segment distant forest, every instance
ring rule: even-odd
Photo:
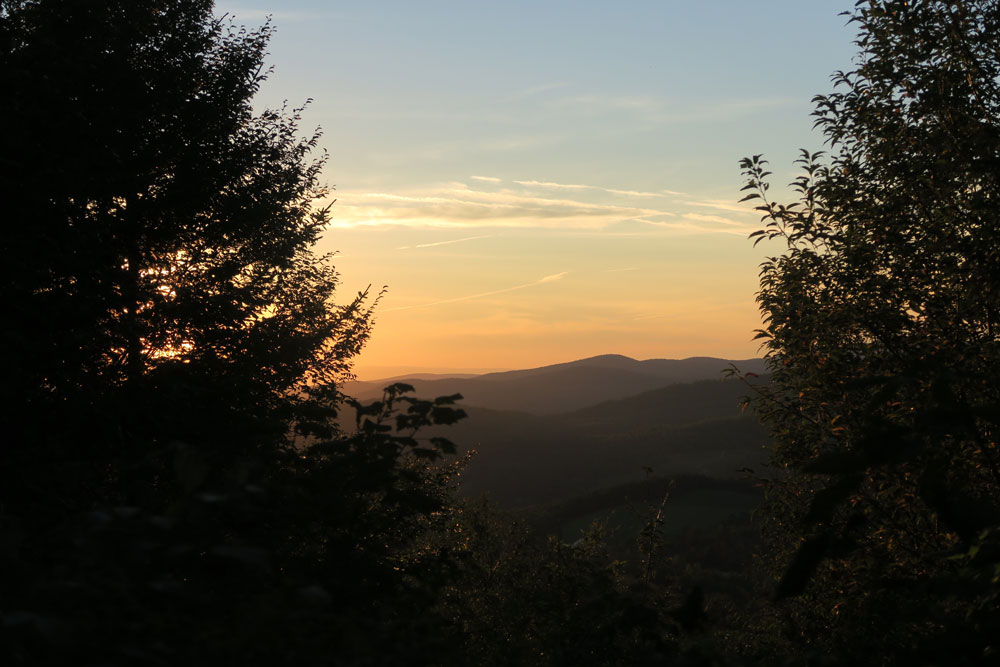
[[[791,203],[772,201],[769,165],[761,154],[742,159],[744,200],[761,212],[761,229],[750,237],[769,254],[760,268],[761,360],[633,360],[613,355],[511,374],[371,386],[351,382],[350,365],[369,337],[376,299],[366,293],[339,300],[334,265],[313,248],[330,219],[318,131],[302,134],[298,108],[254,111],[251,102],[265,78],[270,24],[251,30],[214,16],[212,0],[1,0],[0,5],[0,199],[3,203],[4,366],[0,418],[0,665],[65,665],[921,665],[1000,664],[1000,1],[860,0],[846,18],[858,33],[854,70],[834,73],[832,91],[812,101],[825,150],[801,153]]]

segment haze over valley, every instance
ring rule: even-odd
[[[474,452],[461,474],[461,492],[470,497],[484,495],[506,509],[527,509],[536,520],[555,512],[561,518],[549,527],[559,532],[580,522],[583,516],[604,517],[614,527],[634,520],[608,513],[628,500],[647,502],[664,490],[654,480],[666,481],[680,476],[703,480],[687,485],[702,495],[688,497],[691,513],[709,512],[712,522],[745,513],[757,498],[748,486],[736,485],[741,491],[735,495],[731,486],[712,482],[745,480],[747,468],[760,470],[766,459],[767,433],[743,403],[766,370],[762,359],[730,360],[707,357],[637,360],[621,355],[600,356],[536,368],[478,375],[399,377],[345,384],[343,391],[365,401],[378,400],[385,385],[400,382],[414,386],[414,396],[427,397],[458,394],[468,417],[449,427],[429,430],[423,437],[443,436],[455,442],[460,454]],[[726,369],[738,368],[746,381],[724,377]]]

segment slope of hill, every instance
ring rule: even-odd
[[[394,381],[404,381],[413,385],[417,396],[428,397],[460,393],[464,396],[463,405],[523,412],[539,415],[551,415],[583,408],[603,401],[626,398],[642,392],[676,383],[719,378],[723,370],[733,363],[745,371],[759,373],[764,372],[763,361],[759,359],[735,361],[706,357],[698,357],[680,360],[655,359],[640,361],[619,355],[603,355],[597,357],[532,369],[493,373],[471,377],[453,377],[437,379],[409,378],[395,378],[383,381],[346,383],[344,392],[365,401],[380,397],[382,387]]]
[[[461,450],[474,449],[477,453],[463,475],[463,490],[467,495],[490,494],[501,506],[514,507],[551,502],[642,479],[650,467],[658,475],[695,474],[719,478],[733,477],[743,467],[758,467],[766,458],[765,447],[769,436],[752,415],[740,413],[739,399],[749,391],[744,384],[732,381],[711,380],[660,388],[622,400],[609,401],[580,410],[553,415],[541,415],[468,407],[469,418],[441,433],[455,442]]]
[[[622,399],[607,401],[577,410],[564,416],[593,432],[607,431],[621,433],[654,424],[686,424],[725,417],[738,417],[742,412],[741,406],[742,400],[750,391],[747,385],[736,381],[707,380],[698,382],[685,382],[658,388]]]
[[[417,372],[415,373],[403,374],[368,382],[364,381],[360,381],[352,384],[365,385],[371,384],[381,387],[396,382],[415,380],[434,380],[457,379],[465,379],[478,377],[482,374],[472,373],[441,373]]]
[[[500,382],[541,376],[571,368],[586,367],[629,372],[653,376],[673,382],[680,382],[718,378],[721,371],[733,363],[739,366],[745,364],[755,368],[747,368],[752,372],[759,372],[763,367],[760,359],[734,361],[711,357],[692,357],[684,359],[659,359],[637,360],[623,355],[613,354],[605,354],[564,363],[554,364],[536,368],[490,373],[479,376],[483,380]]]
[[[522,515],[542,531],[568,542],[574,541],[594,521],[601,521],[608,529],[611,544],[616,544],[620,551],[617,557],[628,557],[626,550],[635,545],[636,536],[650,518],[650,508],[658,508],[665,497],[662,533],[665,537],[680,537],[700,528],[710,528],[724,521],[741,521],[749,524],[749,512],[759,504],[763,494],[752,479],[721,479],[692,475],[675,475],[669,478],[655,477],[606,489],[552,504],[527,508]]]

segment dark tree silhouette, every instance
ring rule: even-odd
[[[849,19],[859,30],[856,70],[834,75],[835,92],[815,98],[815,121],[826,137],[830,154],[802,154],[803,175],[792,184],[801,200],[785,207],[769,199],[766,162],[757,156],[743,160],[749,199],[758,199],[767,227],[754,235],[785,244],[784,252],[762,264],[759,300],[767,324],[761,333],[774,377],[757,404],[775,437],[774,463],[793,474],[771,486],[773,547],[790,555],[776,591],[802,649],[834,653],[849,661],[908,664],[980,660],[995,649],[1000,468],[1000,271],[1000,3],[983,1],[958,2],[873,0],[858,3]]]
[[[275,664],[396,663],[425,654],[446,655],[429,613],[440,553],[414,551],[415,540],[442,519],[450,494],[452,469],[426,465],[452,449],[445,439],[417,440],[420,428],[461,418],[450,398],[419,402],[393,386],[382,402],[358,408],[357,434],[347,435],[337,427],[337,382],[368,335],[370,308],[363,293],[342,307],[332,301],[338,279],[328,259],[311,252],[330,215],[318,177],[323,161],[310,159],[319,135],[299,138],[296,110],[254,111],[250,103],[265,75],[263,60],[271,27],[248,32],[215,17],[207,0],[4,0],[0,6],[0,80],[6,100],[0,111],[0,197],[4,202],[3,264],[5,325],[0,464],[0,660],[5,664]],[[392,638],[392,648],[375,645],[379,636]]]
[[[214,18],[208,0],[0,0],[0,123],[0,192],[7,224],[3,236],[6,323],[0,334],[6,354],[0,401],[0,660],[1,664],[298,665],[502,664],[511,655],[522,664],[639,664],[675,653],[675,622],[641,595],[627,594],[597,547],[582,549],[536,540],[483,508],[463,513],[453,491],[459,465],[440,461],[455,448],[443,436],[423,437],[425,427],[450,424],[465,416],[450,396],[418,401],[406,385],[392,385],[370,406],[339,396],[336,383],[369,333],[370,309],[363,293],[343,307],[332,302],[337,277],[327,259],[310,251],[330,216],[318,178],[322,162],[309,159],[319,135],[299,139],[296,110],[253,112],[251,101],[265,75],[263,60],[271,28],[246,31]],[[335,421],[344,402],[357,413],[353,425]]]
[[[50,411],[115,397],[121,407],[115,428],[130,436],[162,434],[190,437],[229,410],[254,429],[285,427],[289,421],[313,413],[329,388],[368,335],[368,315],[361,297],[342,307],[332,304],[336,276],[328,260],[310,251],[330,216],[318,176],[323,160],[309,160],[319,135],[299,139],[294,109],[254,113],[250,102],[267,73],[262,64],[270,27],[246,32],[213,17],[211,1],[85,2],[4,2],[0,22],[0,80],[9,102],[0,111],[0,121],[11,130],[2,137],[0,179],[7,223],[3,239],[6,318],[2,341],[9,360],[2,398],[15,427]],[[26,446],[35,427],[30,422],[11,446]]]

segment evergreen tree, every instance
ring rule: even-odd
[[[214,18],[210,0],[115,1],[5,0],[0,13],[0,82],[8,95],[0,119],[9,130],[0,141],[0,180],[8,223],[3,241],[7,320],[1,341],[10,361],[2,400],[20,437],[11,446],[27,446],[39,417],[66,409],[93,410],[97,402],[113,399],[119,404],[112,428],[130,436],[187,437],[215,428],[214,438],[240,422],[273,433],[318,405],[307,400],[329,387],[367,336],[369,319],[361,298],[341,308],[331,302],[337,278],[328,260],[310,250],[330,217],[318,179],[323,160],[309,160],[320,135],[298,138],[295,112],[265,110],[255,115],[250,102],[265,77],[263,58],[271,27],[247,32]],[[221,419],[229,411],[239,419]]]

